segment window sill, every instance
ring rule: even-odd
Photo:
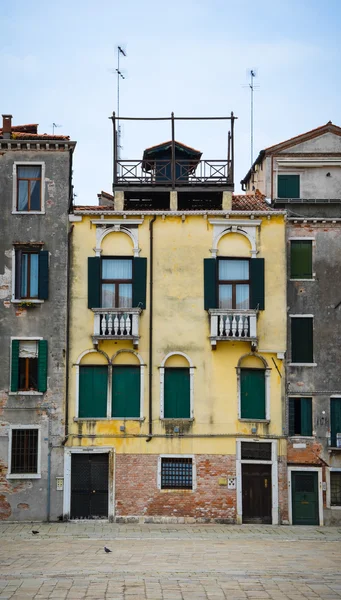
[[[289,281],[296,282],[300,282],[304,281],[302,282],[316,281],[316,278],[311,278],[307,279],[303,278],[299,278],[293,279],[295,278],[290,278]]]
[[[22,396],[20,395],[29,396],[43,396],[44,392],[34,391],[20,391],[14,392],[10,391],[12,392],[8,392],[8,395],[15,396]]]
[[[335,451],[337,452],[341,452],[341,447],[329,446],[328,449],[329,452],[333,452]]]
[[[299,367],[316,367],[317,365],[317,363],[291,363],[291,361],[288,365],[288,366]]]
[[[131,421],[137,421],[141,422],[145,421],[145,417],[128,417],[130,418],[124,417],[84,417],[82,418],[78,417],[74,417],[73,421],[75,422],[84,421],[115,421],[124,421],[122,422]]]
[[[16,304],[40,304],[44,303],[44,300],[38,299],[13,299],[12,298],[11,303]]]
[[[270,419],[261,419],[243,418],[242,418],[237,419],[241,422],[259,423],[269,424],[270,423]]]
[[[32,214],[36,215],[41,214],[45,214],[45,211],[12,211],[12,214],[15,215],[32,215]]]
[[[159,491],[162,493],[180,493],[185,494],[192,493],[195,491],[192,487],[192,489],[188,489],[184,488],[185,489],[180,488],[176,489],[165,489],[159,488]]]
[[[41,474],[35,473],[37,474],[30,474],[32,473],[26,474],[22,474],[18,473],[20,474],[7,474],[6,477],[8,479],[39,479],[41,478]]]
[[[174,418],[166,418],[162,417],[161,419],[160,417],[160,421],[165,421],[169,422],[173,421],[176,422],[180,421],[193,422],[194,420],[194,418],[184,418],[180,417]]]
[[[327,508],[330,508],[332,510],[341,510],[341,505],[332,505]]]

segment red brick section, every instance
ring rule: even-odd
[[[323,451],[323,446],[319,443],[314,440],[305,440],[306,448],[293,448],[293,442],[289,440],[287,450],[288,448],[287,458],[288,464],[299,465],[324,466],[324,461],[320,457]]]
[[[196,456],[197,482],[197,487],[195,491],[160,491],[157,486],[157,475],[158,455],[127,455],[117,454],[116,459],[116,476],[115,480],[116,506],[116,517],[125,516],[192,517],[197,520],[221,520],[232,523],[236,521],[236,491],[220,485],[217,480],[222,477],[235,476],[235,456],[207,455]]]
[[[287,462],[285,456],[280,456],[278,464],[278,490],[279,512],[279,524],[284,524],[282,523],[288,522],[288,493],[287,470]]]

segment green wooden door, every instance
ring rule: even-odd
[[[332,398],[331,401],[331,446],[336,448],[337,444],[337,433],[341,433],[341,398]]]
[[[171,418],[175,419],[190,418],[190,376],[188,368],[165,368],[164,385],[164,418]]]
[[[80,366],[79,385],[79,418],[105,418],[107,415],[107,390],[108,368],[107,366],[99,366]]]
[[[113,366],[112,395],[112,416],[115,418],[140,418],[140,366]]]
[[[319,525],[318,487],[318,472],[301,471],[297,471],[292,473],[292,520],[294,525]]]
[[[241,369],[240,377],[241,393],[241,418],[250,419],[266,419],[265,394],[265,371],[262,369]]]

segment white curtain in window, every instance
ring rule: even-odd
[[[120,284],[119,287],[119,307],[122,308],[131,308],[132,306],[132,285],[130,284]]]
[[[232,307],[232,285],[220,285],[219,288],[219,308],[231,309]]]
[[[22,358],[38,358],[38,342],[34,340],[23,340],[19,342],[19,357]]]
[[[102,262],[102,279],[111,279],[115,280],[119,279],[123,280],[132,279],[132,260],[116,259],[103,259]]]
[[[236,309],[242,310],[246,310],[249,309],[249,285],[247,284],[237,284],[236,287]]]
[[[249,261],[245,260],[219,260],[219,280],[226,280],[230,281],[237,280],[249,280]]]
[[[18,169],[18,175],[19,179],[40,179],[41,177],[41,167],[39,166],[35,166],[29,165],[31,166],[19,166]]]
[[[25,181],[19,181],[18,192],[18,209],[19,211],[23,211],[28,210],[28,182],[24,180]]]

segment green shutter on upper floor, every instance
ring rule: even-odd
[[[304,397],[300,399],[301,409],[301,436],[312,436],[312,398]]]
[[[39,340],[38,343],[38,392],[46,392],[47,388],[47,378],[48,356],[48,345],[47,340]]]
[[[291,359],[292,363],[313,363],[313,317],[291,317]]]
[[[164,418],[181,419],[190,418],[190,373],[189,368],[177,368],[165,368],[164,377]]]
[[[101,305],[100,283],[101,277],[101,261],[100,257],[88,257],[88,308],[99,308]]]
[[[19,340],[12,340],[11,353],[11,391],[14,392],[18,391],[19,377]]]
[[[330,406],[331,436],[331,447],[337,447],[337,433],[341,433],[341,398],[331,398],[330,402]]]
[[[107,417],[107,405],[108,383],[108,367],[105,365],[85,365],[79,367],[79,409],[78,414],[79,418],[103,418]]]
[[[38,287],[38,298],[44,300],[48,299],[49,287],[49,251],[41,251],[38,255],[39,264]]]
[[[241,418],[248,419],[266,419],[265,386],[265,370],[261,369],[240,369],[240,384],[241,390],[240,394],[241,398]]]
[[[134,308],[146,309],[146,291],[147,269],[147,258],[133,258],[133,285],[132,302]]]
[[[250,261],[250,308],[257,310],[264,310],[265,306],[265,277],[264,273],[265,269],[265,263],[264,258],[252,258]]]
[[[312,279],[312,240],[292,240],[290,247],[290,277],[293,279]]]
[[[204,259],[204,309],[207,310],[217,308],[217,261],[213,257],[208,259]]]
[[[277,198],[300,198],[300,175],[290,175],[280,174],[278,175]]]
[[[112,389],[112,417],[117,418],[140,418],[140,375],[141,371],[139,366],[122,365],[113,366]]]
[[[289,398],[289,436],[294,436],[295,434],[295,403],[296,399],[294,398]]]

